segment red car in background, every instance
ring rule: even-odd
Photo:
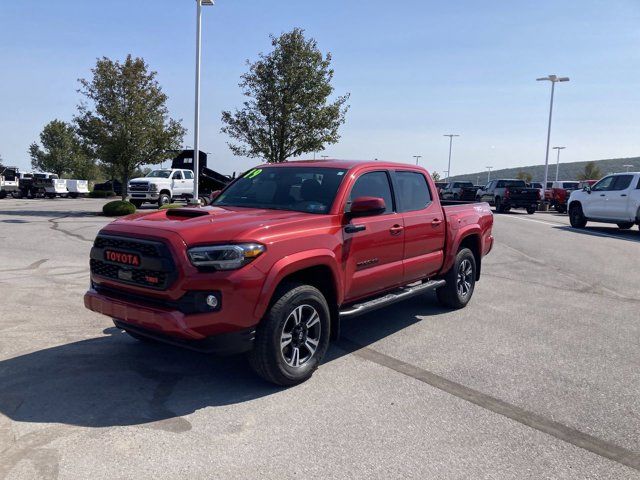
[[[578,181],[554,181],[549,189],[545,193],[545,197],[550,206],[554,207],[558,213],[567,213],[567,202],[571,192],[580,188]]]

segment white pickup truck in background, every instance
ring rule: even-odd
[[[573,228],[584,228],[588,221],[592,221],[617,224],[620,229],[629,229],[635,224],[640,224],[640,172],[629,172],[607,175],[591,187],[586,186],[581,190],[576,190],[571,193],[568,203],[570,221]]]
[[[193,171],[186,169],[158,169],[152,171],[144,177],[132,179],[128,184],[127,194],[127,199],[138,208],[145,202],[157,203],[160,206],[170,203],[174,199],[186,199],[192,197],[194,185],[194,180]]]

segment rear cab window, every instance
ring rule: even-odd
[[[633,179],[633,175],[619,175],[615,177],[611,190],[618,191],[627,189],[630,185]]]

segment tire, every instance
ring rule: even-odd
[[[326,299],[319,290],[310,285],[286,284],[276,291],[274,302],[261,322],[258,326],[253,350],[248,353],[249,362],[255,372],[267,381],[283,386],[292,386],[306,381],[319,366],[328,348],[330,333],[330,312]],[[315,350],[311,351],[307,345],[313,345],[312,338],[317,342]],[[282,342],[286,340],[287,333],[290,341],[281,347]],[[311,324],[311,328],[307,328],[307,324]]]
[[[533,207],[530,207],[526,209],[527,213],[530,215],[534,214],[535,213],[537,209]]]
[[[495,209],[497,213],[503,213],[504,209],[503,204],[502,206],[502,201],[499,196],[495,200]]]
[[[205,196],[200,196],[199,198],[201,206],[207,206],[210,204],[210,200]]]
[[[587,223],[587,220],[583,213],[582,208],[580,204],[572,204],[569,211],[570,223],[573,228],[577,228],[581,229],[585,227]]]
[[[622,223],[618,223],[617,226],[622,230],[626,230],[631,229],[634,225],[634,223],[632,222],[624,222]]]
[[[78,197],[78,193],[72,192],[74,193],[69,193],[69,197],[73,199],[79,198]]]
[[[131,203],[137,208],[135,209],[140,209],[144,202],[140,200],[130,200],[130,204]]]
[[[509,213],[511,209],[511,207],[507,206],[503,206],[502,209],[503,213]]]
[[[159,196],[158,201],[158,206],[161,207],[164,205],[171,203],[171,197],[165,193],[161,193]]]
[[[6,198],[7,194],[5,191],[0,191],[0,199],[2,199]]]
[[[46,194],[46,197],[50,199],[53,199],[57,196],[54,194]]]
[[[439,302],[444,306],[454,309],[460,309],[465,307],[471,299],[475,287],[476,271],[476,262],[473,253],[467,248],[463,248],[458,252],[453,266],[446,274],[444,278],[446,285],[436,290],[436,294]]]

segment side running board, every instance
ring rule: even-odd
[[[351,317],[363,314],[376,309],[381,308],[416,295],[444,286],[447,283],[443,280],[433,280],[422,283],[412,284],[402,287],[395,291],[373,299],[346,307],[339,312],[340,317]]]

